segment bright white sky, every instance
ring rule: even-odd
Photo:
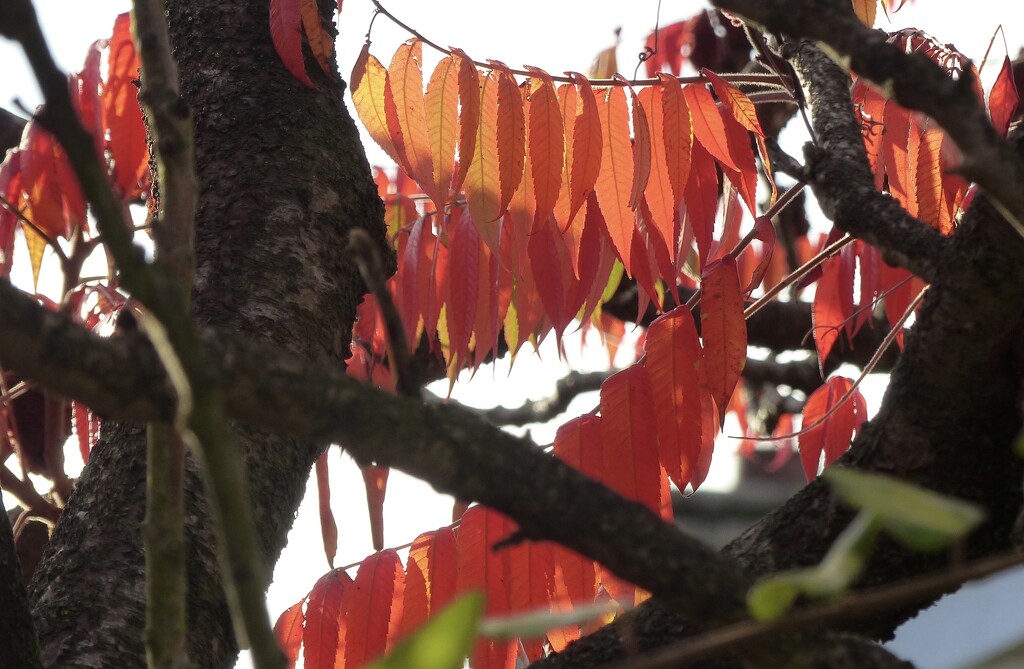
[[[385,0],[386,8],[437,44],[459,46],[477,60],[496,59],[515,67],[530,63],[556,74],[565,70],[586,71],[595,54],[613,43],[615,27],[622,26],[619,66],[625,75],[632,74],[636,56],[655,22],[657,0],[615,1],[573,1],[527,0],[489,5],[485,12],[479,0],[442,0],[435,2]],[[890,29],[909,26],[920,27],[979,61],[1000,21],[1009,30],[1007,41],[1016,46],[1024,37],[1015,4],[994,0],[976,0],[968,7],[955,0],[920,0],[897,13]],[[78,69],[91,41],[108,36],[115,16],[129,8],[129,0],[96,0],[86,3],[69,0],[37,0],[36,5],[58,63],[66,70]],[[304,595],[327,567],[321,548],[314,484],[302,507],[267,597],[273,618]],[[513,370],[482,370],[471,385],[457,384],[455,398],[478,406],[517,405],[527,397],[540,398],[552,392],[554,379],[568,369],[547,345],[542,366],[524,352]],[[385,513],[385,542],[389,547],[408,543],[419,533],[450,522],[451,500],[438,496],[426,485],[393,473]],[[337,566],[357,562],[372,551],[361,477],[352,462],[335,448],[331,452],[333,506],[340,532]],[[0,84],[0,105],[16,112],[15,98],[31,110],[39,101],[39,94],[20,52],[12,43],[0,40],[0,63],[6,64]],[[346,79],[364,41],[373,7],[369,0],[346,0],[339,24],[338,52],[341,73]],[[372,52],[387,65],[398,44],[409,36],[382,15],[374,22]],[[706,5],[698,0],[677,0],[662,6],[662,25],[686,18]],[[594,370],[608,366],[603,353],[579,353],[579,346],[567,345],[572,364]],[[719,447],[720,485],[728,486],[732,473],[727,444]],[[372,164],[389,164],[382,151],[367,138],[363,140]],[[576,414],[592,409],[596,399],[584,398],[569,409]],[[539,443],[550,443],[553,426],[532,431]],[[435,61],[425,48],[428,72]],[[995,58],[1002,58],[1001,44],[994,49]],[[244,656],[238,667],[249,666]]]

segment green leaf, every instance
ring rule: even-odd
[[[963,537],[976,527],[984,518],[984,512],[975,505],[912,485],[887,476],[856,471],[846,468],[833,467],[825,471],[824,476],[840,496],[853,506],[876,514],[883,528],[898,541],[912,550],[927,551],[938,550]]]
[[[400,644],[386,657],[371,665],[369,669],[461,669],[476,636],[484,604],[483,594],[476,592],[471,592],[452,602],[418,631]]]
[[[615,612],[623,607],[614,601],[576,607],[574,611],[558,612],[551,612],[545,609],[514,615],[487,618],[481,622],[479,630],[480,635],[496,639],[535,638],[544,635],[547,631],[558,627],[589,622]]]
[[[878,519],[872,512],[861,511],[837,539],[821,563],[814,567],[784,571],[767,578],[754,585],[747,597],[748,609],[754,618],[764,621],[772,620],[784,614],[799,595],[817,599],[833,597],[844,594],[862,573],[875,538],[880,530]]]

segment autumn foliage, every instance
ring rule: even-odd
[[[785,104],[797,85],[788,71],[738,75],[702,65],[724,61],[702,32],[710,20],[728,25],[728,16],[706,14],[660,29],[660,47],[646,61],[649,79],[512,69],[497,61],[476,62],[458,48],[442,54],[430,73],[424,72],[424,42],[414,38],[399,46],[386,65],[365,46],[348,81],[355,110],[370,135],[398,167],[374,171],[399,269],[388,283],[408,340],[438,356],[452,381],[459,371],[578,327],[613,337],[624,325],[601,309],[625,280],[636,283],[639,319],[651,305],[662,314],[650,323],[634,363],[605,380],[596,410],[560,426],[552,448],[554,456],[671,520],[670,488],[697,490],[707,475],[726,413],[734,412],[744,426],[745,399],[739,387],[748,352],[746,318],[783,289],[794,299],[813,293],[814,340],[822,370],[835,350],[883,311],[897,343],[925,285],[906,271],[888,266],[874,247],[834,230],[797,239],[800,267],[789,267],[773,219],[789,200],[780,196],[759,111],[760,103]],[[378,657],[462,591],[483,590],[489,616],[545,608],[559,611],[606,598],[631,607],[645,596],[595,563],[556,545],[512,542],[501,551],[491,549],[515,536],[516,524],[491,509],[471,506],[455,524],[417,537],[404,560],[382,545],[381,515],[388,470],[369,467],[365,473],[377,552],[363,560],[353,578],[341,568],[324,575],[305,598],[280,615],[275,631],[293,663],[301,650],[306,667],[358,667]],[[851,88],[876,186],[925,223],[949,235],[971,196],[971,186],[955,174],[958,157],[949,139],[926,118],[909,112],[854,76]],[[22,229],[36,278],[46,245],[94,245],[81,193],[61,149],[41,124],[34,121],[0,168],[0,277],[11,273],[15,230]],[[136,96],[137,61],[124,15],[109,39],[94,43],[81,71],[68,79],[73,99],[125,206],[151,201],[146,134]],[[788,414],[770,439],[797,442],[808,479],[841,455],[867,415],[856,381],[835,375],[807,398],[798,430]],[[332,78],[333,41],[313,0],[271,0],[269,18],[273,43],[285,67],[306,87],[318,89],[304,66],[307,53]],[[393,387],[386,328],[376,300],[367,295],[354,330],[348,373],[385,388]],[[80,284],[74,257],[61,252],[66,288],[59,307],[97,329],[125,305],[115,281]],[[563,648],[584,631],[575,625],[516,642],[480,641],[471,658],[472,667],[509,667]],[[900,31],[889,38],[907,51],[920,51],[959,77],[970,62],[916,31]],[[993,124],[1005,136],[1018,102],[1008,58],[987,98]],[[24,449],[42,419],[5,409],[0,457],[17,451],[23,464],[34,461]],[[331,513],[326,458],[316,465],[325,550],[333,563],[338,533]],[[74,423],[85,459],[95,439],[97,418],[77,404],[62,420]],[[859,16],[871,25],[876,2],[855,3]],[[18,379],[4,378],[5,396]]]

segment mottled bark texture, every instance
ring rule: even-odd
[[[329,365],[340,365],[347,350],[356,307],[364,290],[357,274],[341,254],[351,227],[363,226],[384,252],[382,209],[353,121],[342,103],[343,82],[319,76],[320,92],[307,89],[288,73],[274,52],[268,29],[268,0],[168,1],[172,44],[181,74],[181,91],[195,118],[197,173],[201,187],[196,224],[197,269],[193,311],[201,324],[245,336]],[[134,425],[110,425],[84,473],[34,581],[35,615],[47,664],[65,667],[139,666],[143,664],[144,587],[140,528],[144,507],[144,433]],[[246,449],[251,501],[268,564],[274,563],[284,545],[312,463],[326,444],[276,437],[253,429],[238,429]],[[189,653],[198,667],[230,666],[237,651],[217,574],[208,510],[194,466],[188,476]]]

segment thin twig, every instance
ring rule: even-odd
[[[749,84],[787,88],[775,74],[753,73],[731,73],[718,75],[733,84]],[[452,55],[452,51],[426,38],[418,31],[402,21],[383,7],[378,0],[372,0],[377,12],[384,15],[397,25],[418,39],[424,44],[445,55]],[[630,79],[608,79],[587,79],[591,85],[597,87],[630,86],[650,86],[659,85],[662,80],[658,78]],[[701,76],[676,77],[681,84],[707,83],[707,79]],[[562,83],[578,83],[573,77],[552,75],[552,80]],[[529,77],[537,75],[527,70],[510,68],[512,74]],[[473,60],[474,64],[483,69],[491,69],[494,65],[488,62]],[[367,43],[371,42],[367,33]]]
[[[356,227],[350,233],[346,252],[356,263],[364,282],[377,301],[383,320],[387,336],[387,350],[390,369],[395,379],[396,392],[402,396],[420,398],[422,385],[414,364],[402,321],[388,288],[381,258],[366,232]]]
[[[835,627],[841,623],[853,621],[907,604],[944,593],[967,581],[980,579],[1024,564],[1024,554],[1014,551],[973,562],[938,573],[930,574],[894,584],[848,594],[836,601],[799,610],[789,615],[771,622],[746,621],[718,629],[647,655],[629,659],[628,669],[667,669],[736,649],[785,632],[824,627]],[[605,665],[607,669],[626,669],[624,664]]]

